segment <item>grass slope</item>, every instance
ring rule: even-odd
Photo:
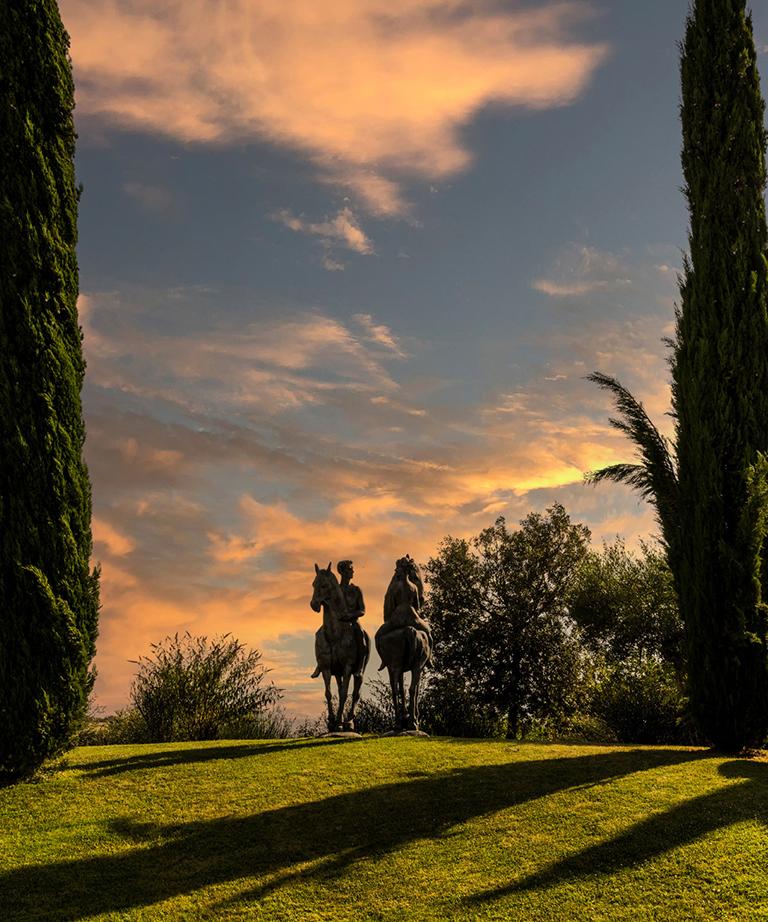
[[[0,790],[0,904],[3,919],[283,919],[320,920],[537,919],[599,920],[692,919],[768,919],[768,762],[730,759],[691,749],[521,745],[424,739],[278,741],[80,748],[38,781]]]

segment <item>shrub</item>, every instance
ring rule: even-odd
[[[389,682],[377,677],[370,680],[362,687],[365,697],[361,698],[356,710],[355,721],[355,729],[362,734],[382,734],[391,731],[394,726],[394,711]]]
[[[181,638],[178,634],[152,645],[152,656],[138,659],[138,670],[131,689],[132,704],[144,722],[149,741],[203,740],[221,738],[227,726],[234,726],[239,721],[256,720],[281,697],[281,691],[272,683],[264,683],[269,670],[261,664],[261,654],[257,651],[246,652],[244,646],[229,635],[209,641],[207,637],[194,638],[186,632]]]
[[[421,725],[425,731],[435,735],[468,738],[503,738],[506,734],[506,719],[494,707],[482,703],[476,691],[467,687],[461,679],[450,677],[435,677],[430,680],[422,695],[420,710]]]
[[[610,666],[597,684],[592,709],[593,714],[604,721],[613,731],[620,742],[643,743],[664,743],[691,742],[685,721],[686,713],[685,700],[679,688],[674,672],[670,666],[655,658],[635,656],[626,661]]]

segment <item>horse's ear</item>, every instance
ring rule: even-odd
[[[327,571],[330,572],[332,571],[332,561],[329,561],[328,568],[327,566]]]
[[[320,573],[319,572],[319,568],[316,562],[314,565],[316,574]]]

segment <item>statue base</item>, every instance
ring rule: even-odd
[[[362,739],[362,734],[354,731],[336,731],[332,732],[321,733],[318,738],[357,739]]]
[[[418,737],[429,738],[429,734],[420,730],[393,730],[381,735],[383,737]]]

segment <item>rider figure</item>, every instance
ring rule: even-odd
[[[351,582],[354,572],[353,560],[340,560],[337,565],[337,570],[342,579],[340,584],[346,604],[346,616],[342,616],[341,620],[358,622],[356,621],[365,614],[365,605],[361,589]]]
[[[384,622],[376,633],[380,637],[400,628],[411,626],[426,633],[432,646],[433,642],[431,624],[418,615],[423,603],[423,585],[415,561],[407,555],[396,562],[395,572],[386,593],[384,603]]]
[[[363,633],[359,625],[359,618],[365,615],[365,605],[361,589],[351,582],[354,571],[353,562],[349,560],[342,560],[337,563],[337,570],[341,577],[340,587],[344,596],[346,613],[338,617],[340,621],[353,622],[354,632]],[[320,675],[320,668],[319,663],[310,677],[315,678]],[[326,644],[330,645],[331,641],[324,630]]]

